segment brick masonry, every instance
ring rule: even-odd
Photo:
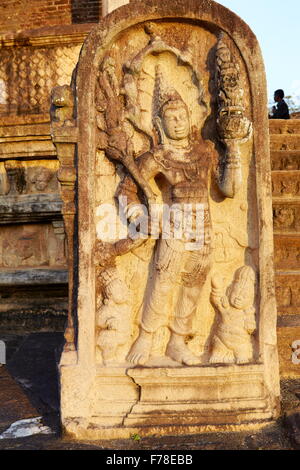
[[[11,32],[21,32],[25,30],[39,28],[45,26],[66,25],[82,23],[97,23],[101,15],[102,7],[101,0],[31,0],[26,2],[26,8],[24,8],[24,0],[1,0],[0,5],[0,34]]]

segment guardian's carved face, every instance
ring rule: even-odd
[[[189,136],[190,132],[190,126],[188,112],[184,104],[180,102],[176,103],[173,103],[165,106],[163,110],[162,121],[164,131],[167,137],[173,140],[181,140],[185,139]]]

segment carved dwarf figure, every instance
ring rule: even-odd
[[[213,343],[212,352],[209,363],[250,363],[253,359],[252,335],[256,329],[254,301],[255,293],[255,272],[250,266],[243,266],[236,271],[233,283],[229,289],[229,294],[224,296],[223,285],[223,280],[217,273],[212,280],[212,286],[211,301],[218,313],[218,320],[217,329],[213,338]]]
[[[101,351],[104,364],[117,362],[119,358],[118,354],[120,347],[124,345],[129,340],[131,333],[129,295],[129,291],[127,286],[118,276],[116,269],[111,268],[101,273],[101,282],[103,289],[104,298],[103,303],[98,310],[96,324],[99,330],[97,344]]]
[[[162,176],[166,184],[162,191],[164,199],[169,198],[169,206],[176,204],[182,207],[188,203],[192,209],[192,220],[196,220],[196,205],[202,205],[204,218],[203,229],[203,243],[196,249],[188,249],[185,236],[181,239],[161,237],[158,241],[155,258],[155,266],[149,293],[145,301],[140,324],[140,332],[126,359],[135,364],[145,364],[151,353],[153,335],[160,327],[167,326],[170,331],[170,337],[165,354],[173,360],[186,365],[193,365],[201,362],[189,349],[185,340],[192,332],[192,320],[196,311],[202,289],[211,265],[211,220],[209,204],[208,189],[211,170],[217,158],[213,148],[209,143],[199,139],[199,134],[194,136],[190,126],[189,109],[177,91],[168,86],[157,68],[154,95],[154,121],[160,137],[160,144],[154,147],[148,152],[138,157],[135,161],[141,175],[148,182],[157,176]],[[120,186],[119,195],[126,196],[128,201],[132,220],[141,216],[136,180],[128,175]],[[230,167],[227,178],[219,178],[219,186],[224,196],[233,197],[240,186],[240,161],[229,162],[226,168]],[[188,238],[189,242],[195,242],[194,238]]]
[[[31,189],[35,190],[39,192],[44,192],[47,187],[54,174],[53,173],[52,171],[47,168],[43,167],[39,167],[37,168],[33,168],[28,177],[29,182],[31,183],[32,187]]]

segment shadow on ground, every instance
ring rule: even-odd
[[[64,339],[62,333],[32,333],[24,336],[0,334],[0,338],[4,340],[7,346],[7,365],[0,367],[0,381],[1,385],[0,396],[1,403],[0,412],[0,433],[4,431],[9,425],[18,420],[31,417],[43,416],[43,423],[53,429],[53,435],[38,435],[13,439],[0,439],[0,449],[31,450],[150,450],[285,450],[300,449],[300,413],[300,380],[288,380],[283,382],[282,389],[283,417],[277,422],[257,432],[223,433],[214,433],[188,436],[143,438],[142,434],[139,441],[131,440],[103,441],[71,441],[62,438],[60,434],[59,393],[57,364],[60,356]]]

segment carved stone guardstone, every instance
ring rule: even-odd
[[[84,439],[126,438],[133,434],[187,434],[248,425],[253,427],[277,418],[279,411],[279,381],[276,336],[276,308],[273,277],[272,211],[266,89],[263,63],[257,40],[246,24],[223,6],[205,0],[164,2],[151,0],[146,2],[134,1],[118,9],[103,19],[86,40],[71,85],[54,89],[52,96],[52,135],[61,165],[59,177],[64,205],[63,213],[68,241],[70,279],[69,316],[65,347],[60,361],[61,411],[63,428],[68,435]]]

